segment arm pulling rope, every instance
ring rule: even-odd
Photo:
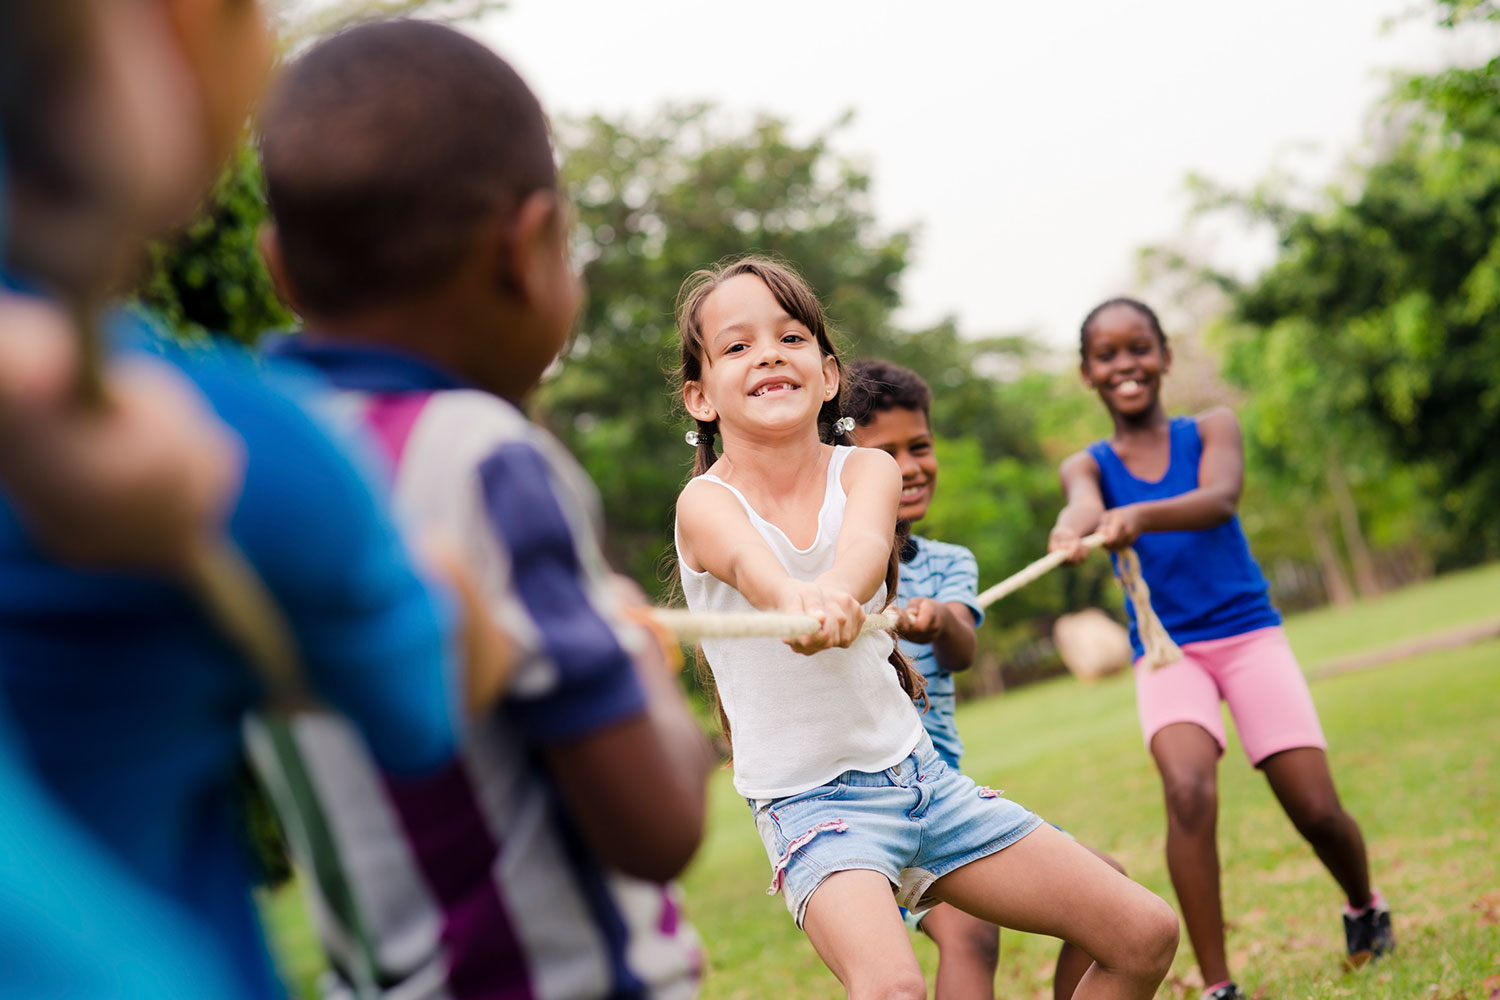
[[[818,623],[812,616],[776,612],[698,613],[680,609],[654,608],[649,614],[656,623],[672,631],[683,644],[694,644],[705,638],[795,638],[817,631]],[[1136,612],[1137,628],[1145,648],[1144,662],[1153,671],[1182,658],[1182,651],[1171,638],[1150,604],[1149,589],[1141,572],[1138,558],[1133,549],[1127,548],[1118,554],[1119,576]],[[982,609],[1042,577],[1065,561],[1065,552],[1057,551],[1048,554],[978,595],[976,603]],[[861,634],[895,628],[898,616],[893,609],[866,616]],[[1096,533],[1083,538],[1082,545],[1091,550],[1103,546],[1103,536]]]

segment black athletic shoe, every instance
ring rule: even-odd
[[[1231,980],[1210,991],[1203,993],[1201,1000],[1246,1000],[1245,996],[1238,986]]]
[[[1393,951],[1395,944],[1389,909],[1382,895],[1377,892],[1372,894],[1372,900],[1369,906],[1362,911],[1354,912],[1345,906],[1343,916],[1348,956],[1345,964],[1351,969],[1360,967]]]

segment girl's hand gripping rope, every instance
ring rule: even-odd
[[[1102,515],[1096,531],[1103,539],[1104,546],[1114,552],[1120,552],[1130,547],[1142,533],[1138,507],[1134,505],[1127,505],[1106,510]]]
[[[1053,528],[1049,536],[1048,553],[1062,553],[1062,561],[1072,565],[1078,565],[1086,559],[1091,549],[1084,541],[1084,536],[1071,527],[1059,524]]]
[[[788,577],[783,585],[778,607],[780,612],[809,616],[820,625],[816,632],[784,640],[796,651],[808,655],[832,647],[848,647],[859,637],[865,620],[863,609],[857,600],[850,594],[815,583],[798,580]]]

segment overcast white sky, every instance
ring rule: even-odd
[[[709,100],[741,113],[764,110],[786,118],[806,137],[851,108],[857,116],[839,144],[872,172],[876,215],[884,227],[917,226],[919,239],[904,286],[904,320],[916,325],[954,314],[970,335],[1031,330],[1058,346],[1070,343],[1083,313],[1097,300],[1133,286],[1136,248],[1179,233],[1187,206],[1182,180],[1192,170],[1243,187],[1280,163],[1325,180],[1357,143],[1390,69],[1427,67],[1462,53],[1432,26],[1421,0],[1083,0],[1077,3],[856,0],[762,0],[748,5],[696,0],[514,0],[508,9],[472,30],[516,64],[552,114],[648,112],[666,101]],[[1421,13],[1384,32],[1383,23],[1416,5]],[[1253,250],[1227,245],[1221,252],[1253,260]]]

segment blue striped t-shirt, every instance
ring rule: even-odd
[[[983,612],[977,605],[977,563],[971,551],[964,547],[913,535],[899,565],[898,603],[904,607],[912,597],[926,597],[945,603],[956,602],[966,605],[974,616],[976,626],[983,622]],[[939,667],[931,644],[919,644],[902,639],[898,646],[926,680],[929,708],[921,717],[938,753],[949,766],[958,768],[964,746],[957,732],[954,715],[956,701],[953,675]]]

